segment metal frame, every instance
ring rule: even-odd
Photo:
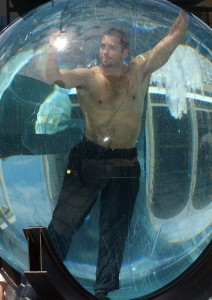
[[[60,300],[64,299],[71,300],[92,300],[97,299],[81,286],[74,278],[69,272],[64,265],[60,260],[55,250],[54,249],[45,227],[30,227],[23,230],[25,235],[28,242],[29,258],[29,262],[30,270],[24,273],[26,277],[34,289],[41,298],[47,300]]]
[[[6,0],[6,5],[7,19],[7,24],[8,26],[11,22],[11,18],[9,17],[11,17],[11,13],[14,12],[16,12],[16,9],[12,7],[11,8],[10,0]]]

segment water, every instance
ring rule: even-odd
[[[0,213],[0,255],[16,269],[21,272],[28,271],[27,244],[21,229],[31,226],[48,226],[54,208],[59,196],[69,152],[81,139],[85,132],[83,116],[77,101],[75,89],[66,90],[46,83],[44,77],[44,69],[48,40],[52,32],[64,30],[63,36],[68,42],[66,47],[60,50],[58,60],[62,68],[91,67],[99,63],[98,53],[101,37],[106,28],[113,26],[124,29],[130,37],[130,54],[126,62],[137,55],[151,49],[167,32],[179,12],[179,8],[165,1],[68,1],[58,0],[44,5],[18,20],[0,35],[0,154],[1,158]],[[199,257],[211,240],[212,190],[211,186],[212,174],[212,135],[211,131],[212,109],[212,97],[211,30],[197,18],[190,16],[189,28],[183,42],[176,50],[166,65],[152,74],[148,92],[145,124],[137,141],[137,145],[141,167],[140,188],[126,246],[120,277],[120,289],[110,294],[112,299],[133,299],[156,291],[179,276]],[[86,289],[93,293],[98,247],[98,230],[99,200],[96,204],[75,236],[65,264],[69,270]]]

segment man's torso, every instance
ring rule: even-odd
[[[130,66],[125,65],[122,73],[118,76],[111,74],[105,74],[101,67],[96,67],[91,69],[91,75],[84,87],[78,87],[77,89],[78,99],[83,112],[86,124],[86,137],[90,140],[102,146],[109,147],[115,149],[122,149],[135,147],[136,140],[140,131],[144,99],[149,83],[149,77],[145,77],[142,73],[137,71],[133,64],[128,65]]]

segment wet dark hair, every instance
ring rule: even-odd
[[[111,28],[103,35],[108,35],[117,37],[121,40],[120,41],[122,48],[122,50],[129,49],[129,44],[130,46],[129,40],[125,32],[121,30],[115,28]]]

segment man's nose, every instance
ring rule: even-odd
[[[103,53],[107,53],[105,54],[109,53],[109,48],[107,47],[105,47],[103,51]]]

